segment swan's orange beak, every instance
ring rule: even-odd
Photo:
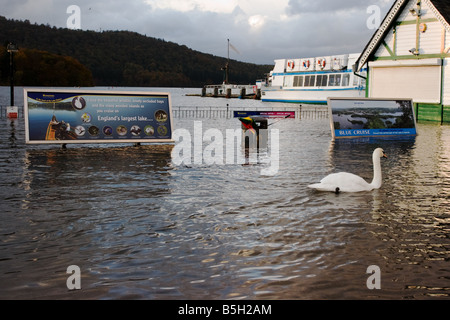
[[[384,158],[388,158],[388,157],[383,151],[383,156]]]

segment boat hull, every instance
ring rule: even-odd
[[[272,102],[295,103],[320,104],[327,104],[327,99],[330,97],[352,97],[361,98],[365,97],[365,92],[364,88],[359,88],[355,87],[353,88],[327,89],[276,89],[272,88],[268,89],[262,89],[262,93],[261,100],[264,102]]]

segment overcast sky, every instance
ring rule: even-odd
[[[376,30],[367,26],[373,24],[376,13],[373,8],[379,8],[382,20],[395,0],[372,0],[368,1],[356,0],[0,0],[1,5],[0,14],[9,19],[28,20],[32,23],[45,24],[58,27],[67,27],[73,13],[67,13],[68,6],[75,5],[80,8],[80,26],[82,30],[127,30],[177,43],[198,51],[224,57],[227,57],[227,38],[238,52],[230,50],[231,59],[260,64],[273,64],[273,60],[283,58],[297,58],[361,52]]]

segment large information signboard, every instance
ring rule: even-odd
[[[44,89],[24,89],[24,102],[26,137],[26,144],[57,144],[80,143],[157,143],[172,142],[172,114],[170,94],[162,93],[133,91],[129,92],[91,90],[93,91]]]
[[[414,112],[413,103],[411,99],[396,100],[388,99],[334,98],[328,98],[328,104],[330,112],[332,138],[376,137],[385,136],[413,136],[417,135],[416,124]]]

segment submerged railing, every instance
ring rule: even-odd
[[[297,106],[275,107],[244,108],[234,107],[219,107],[215,106],[207,107],[183,106],[178,106],[172,107],[172,113],[174,118],[185,119],[193,118],[198,119],[211,119],[218,118],[225,119],[234,118],[234,111],[255,111],[276,112],[295,112],[295,119],[323,119],[329,117],[329,112],[327,107],[321,106]]]
[[[183,119],[187,119],[191,118],[196,119],[229,119],[234,117],[234,111],[276,111],[283,112],[288,111],[296,113],[295,119],[319,119],[328,118],[329,116],[328,108],[323,106],[303,106],[293,105],[280,108],[281,107],[262,107],[256,108],[222,107],[213,106],[207,107],[185,106],[176,106],[172,107],[172,114],[174,118]],[[0,106],[0,119],[7,119],[7,106]],[[24,116],[23,107],[18,107],[18,118],[23,120]]]
[[[299,106],[298,117],[300,119],[320,119],[329,118],[329,110],[327,106],[314,106],[310,105],[304,106],[306,105],[301,105]]]

